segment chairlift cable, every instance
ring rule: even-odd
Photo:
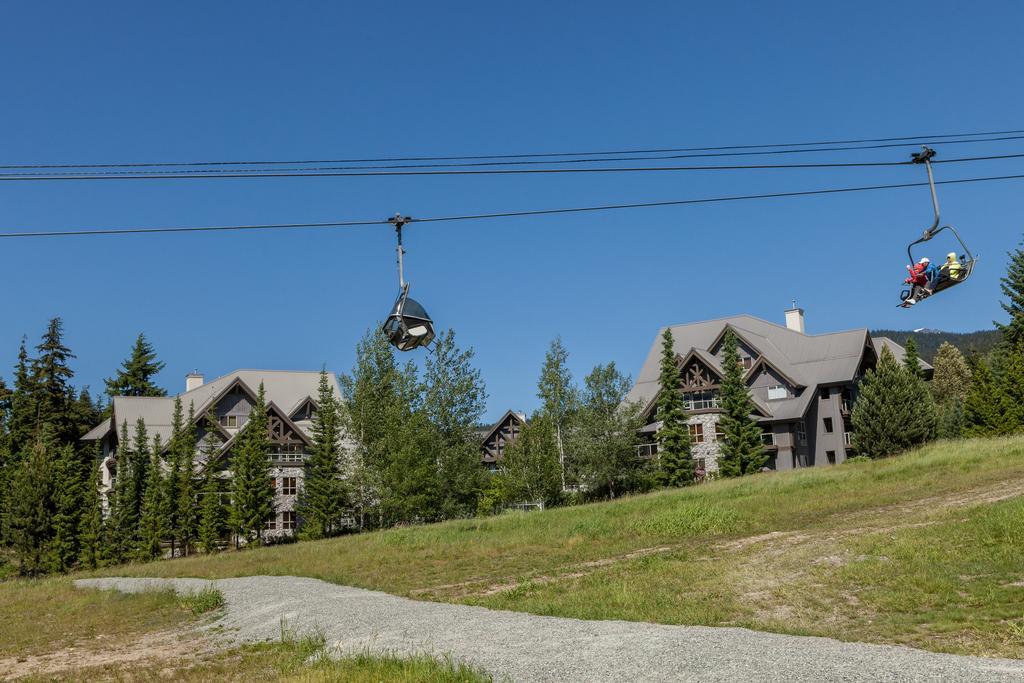
[[[618,167],[537,169],[438,170],[416,171],[336,171],[328,167],[308,169],[293,168],[280,170],[258,169],[247,171],[184,173],[172,171],[148,171],[143,173],[112,171],[86,175],[76,173],[39,175],[34,173],[0,174],[0,181],[109,180],[167,180],[190,179],[295,178],[318,177],[380,177],[514,175],[604,173],[715,171],[805,169],[828,168],[891,167],[912,165],[912,161],[888,161],[884,162],[850,162],[828,163],[695,166]],[[955,163],[1024,158],[1024,153],[971,157],[940,160],[933,163]]]
[[[444,216],[408,219],[410,224],[475,220],[619,210],[767,199],[897,189],[928,186],[928,182],[917,182],[785,192],[635,203],[518,211],[494,213]],[[56,237],[136,234],[229,231],[264,231],[268,230],[333,228],[380,225],[392,225],[388,220],[365,220],[361,221],[220,226],[66,230],[58,231],[0,233],[0,238]],[[967,178],[936,181],[936,185],[973,183],[1020,179],[1024,179],[1024,174]]]
[[[0,169],[11,170],[78,168],[178,168],[216,166],[277,165],[300,165],[336,163],[368,163],[410,161],[459,161],[513,159],[538,159],[548,157],[578,157],[617,154],[653,154],[687,152],[726,152],[730,150],[768,150],[773,148],[820,147],[826,145],[865,145],[869,143],[897,143],[857,147],[849,147],[826,149],[781,149],[776,151],[732,152],[721,154],[695,154],[689,156],[742,156],[754,154],[784,154],[817,151],[839,151],[910,146],[921,144],[964,144],[1013,139],[1018,137],[991,137],[987,139],[950,140],[950,138],[976,138],[984,136],[1014,136],[1024,133],[1024,129],[1013,130],[933,135],[927,135],[806,142],[697,147],[661,148],[539,153],[447,156],[418,156],[329,159],[221,161],[110,163],[44,164],[12,164],[0,165]]]

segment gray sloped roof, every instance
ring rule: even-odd
[[[892,338],[884,337],[873,337],[872,342],[876,352],[880,356],[883,348],[888,348],[893,355],[896,361],[902,363],[905,356],[905,348],[891,339]],[[933,371],[933,366],[921,359],[918,360],[923,371],[928,372]]]
[[[238,378],[254,391],[263,382],[268,403],[294,410],[307,398],[315,399],[318,392],[320,371],[238,370],[217,378],[195,389],[179,394],[186,414],[191,402],[197,415],[202,415],[209,403],[231,385]],[[130,438],[134,438],[135,424],[140,417],[145,421],[149,439],[158,433],[165,444],[170,440],[171,424],[175,397],[133,397],[117,396],[112,401],[113,416],[88,432],[82,440],[98,440],[107,435],[111,429],[120,430],[123,423],[127,420]],[[337,399],[341,401],[341,392],[335,375],[328,372],[328,378]]]
[[[796,419],[803,415],[814,393],[814,386],[852,381],[859,367],[869,339],[877,353],[884,344],[901,360],[903,348],[888,339],[870,340],[866,328],[816,335],[809,335],[748,315],[738,315],[713,320],[671,326],[676,354],[685,357],[692,348],[704,353],[697,353],[704,360],[727,326],[731,326],[736,333],[782,373],[806,388],[798,397],[770,402],[773,419]],[[658,381],[663,327],[656,337],[626,400],[648,405],[660,389]]]

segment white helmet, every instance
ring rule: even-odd
[[[930,259],[928,257],[924,257],[920,259],[919,263],[923,264],[927,264],[930,263]]]

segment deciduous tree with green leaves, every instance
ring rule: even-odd
[[[957,438],[961,436],[964,428],[964,404],[970,387],[972,374],[969,365],[961,352],[950,343],[944,342],[939,348],[932,362],[934,370],[929,387],[936,404],[939,415],[938,436],[942,438]]]
[[[566,470],[565,434],[577,406],[578,394],[568,367],[568,352],[559,336],[552,341],[546,354],[538,384],[538,397],[542,402],[541,412],[548,423],[552,427],[555,447],[558,455],[561,485],[564,490],[567,484]]]
[[[627,493],[649,489],[653,482],[653,470],[650,462],[639,458],[636,453],[635,436],[642,425],[639,406],[624,402],[632,380],[617,370],[614,361],[606,365],[597,365],[586,377],[574,429],[568,440],[573,461],[577,464],[579,478],[589,497],[612,499]]]
[[[558,504],[562,500],[561,470],[553,426],[546,415],[542,414],[534,417],[524,425],[518,437],[507,449],[496,477],[500,477],[501,484],[498,488],[503,492],[505,504],[538,503],[545,507]]]
[[[761,438],[762,430],[752,415],[754,408],[749,389],[744,378],[744,372],[738,353],[738,339],[730,328],[726,332],[723,342],[723,369],[724,375],[720,391],[722,407],[720,426],[724,436],[720,439],[719,472],[723,477],[734,477],[758,472],[766,465],[768,458]]]

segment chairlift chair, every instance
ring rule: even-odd
[[[397,214],[388,221],[395,226],[397,238],[397,257],[400,291],[396,301],[382,327],[383,332],[391,344],[401,351],[410,351],[420,347],[429,347],[435,336],[433,322],[421,304],[408,296],[409,284],[404,279],[403,261],[404,249],[402,245],[402,227],[412,219]]]
[[[933,223],[919,238],[908,245],[907,250],[910,268],[915,264],[914,247],[931,240],[940,233],[947,230],[951,233],[961,247],[959,260],[960,266],[958,277],[954,279],[947,274],[940,277],[929,295],[921,287],[911,284],[900,293],[901,307],[908,308],[914,304],[908,303],[909,299],[914,298],[915,289],[919,290],[916,298],[917,302],[967,281],[972,273],[977,260],[954,227],[948,224],[940,227],[940,212],[930,159],[935,156],[935,151],[925,145],[922,151],[912,154],[913,163],[924,164],[926,168],[934,213]]]

